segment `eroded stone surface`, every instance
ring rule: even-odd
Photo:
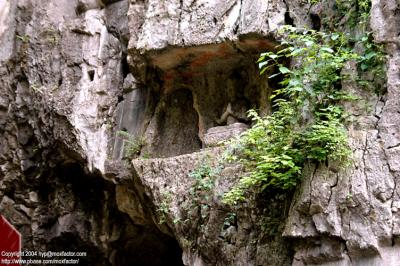
[[[238,136],[246,130],[249,128],[246,124],[238,123],[233,123],[233,124],[226,126],[221,126],[215,127],[208,129],[204,137],[204,143],[206,147],[209,147],[221,145],[221,142],[226,141],[234,137]]]
[[[243,169],[239,166],[232,165],[226,167],[212,179],[204,182],[211,182],[210,189],[196,190],[196,179],[191,174],[201,167],[209,167],[209,170],[218,168],[218,160],[221,156],[223,148],[213,148],[196,153],[161,159],[137,159],[133,161],[136,176],[144,186],[144,190],[147,196],[152,199],[157,208],[154,214],[154,219],[159,219],[159,229],[166,232],[171,230],[183,249],[183,256],[185,265],[290,265],[291,259],[290,255],[291,251],[290,245],[279,235],[280,229],[278,228],[281,220],[285,218],[285,202],[289,204],[285,195],[272,195],[262,203],[263,209],[258,209],[254,201],[244,207],[234,208],[227,206],[221,202],[223,194],[228,191],[243,173]],[[266,230],[264,223],[273,225],[275,232]]]
[[[226,39],[231,40],[235,40],[240,35],[251,33],[257,33],[261,35],[266,35],[284,23],[284,14],[286,11],[286,7],[283,1],[275,1],[267,2],[259,0],[255,1],[238,1],[234,0],[226,1],[192,1],[188,0],[180,1],[176,0],[160,1],[151,0],[144,2],[138,2],[131,5],[129,13],[130,15],[130,30],[133,32],[129,47],[146,51],[164,48],[168,46],[193,46],[220,42]],[[138,23],[136,15],[138,11],[145,9],[141,19],[142,23]]]
[[[326,265],[395,265],[393,254],[399,250],[395,243],[398,236],[396,231],[398,216],[397,212],[398,190],[397,148],[398,120],[398,107],[397,94],[399,90],[398,65],[398,49],[393,41],[399,33],[398,22],[398,17],[393,15],[399,7],[392,1],[372,1],[371,24],[376,40],[381,43],[387,43],[388,60],[387,65],[387,93],[381,88],[382,94],[378,95],[358,90],[356,84],[349,82],[343,84],[347,89],[364,99],[368,99],[367,104],[371,106],[372,111],[362,110],[359,104],[348,106],[357,118],[348,130],[353,150],[353,157],[351,165],[345,170],[338,170],[334,165],[322,166],[309,170],[305,175],[304,181],[292,206],[285,232],[285,236],[296,237],[302,237],[309,236],[309,240],[314,239],[314,244],[319,250],[300,244],[295,256],[296,265],[307,265],[317,258],[325,257],[324,246],[330,245],[332,249],[337,241],[341,242],[342,250],[334,262],[329,262],[329,257],[317,262]],[[349,65],[346,71],[354,71],[354,66]],[[322,234],[324,238],[324,244],[319,240]]]
[[[358,90],[356,83],[348,82],[342,85],[365,100],[365,104],[345,104],[356,119],[348,129],[354,156],[353,163],[344,171],[331,164],[306,166],[303,183],[296,192],[289,213],[277,213],[288,199],[279,195],[267,195],[262,209],[253,202],[236,210],[221,204],[221,196],[243,172],[230,165],[216,179],[209,198],[193,200],[193,178],[189,175],[209,154],[209,165],[216,166],[220,151],[216,149],[175,157],[179,155],[195,152],[239,133],[250,123],[246,116],[247,109],[254,108],[267,115],[270,111],[269,96],[277,81],[259,75],[255,62],[260,52],[272,49],[277,45],[273,30],[286,23],[320,29],[322,20],[335,12],[334,1],[325,1],[312,6],[306,1],[233,1],[150,0],[140,1],[61,0],[57,1],[0,0],[0,211],[15,224],[25,237],[24,246],[29,249],[55,250],[73,246],[91,253],[87,260],[89,265],[131,265],[138,262],[148,265],[180,264],[181,248],[186,265],[395,265],[399,260],[400,209],[399,174],[399,64],[399,3],[394,0],[372,1],[370,25],[376,41],[385,45],[388,56],[387,71],[387,91],[377,87],[378,94]],[[118,136],[117,131],[125,131],[134,138],[144,138],[145,142],[138,152],[132,173],[128,163],[121,162],[127,142]],[[261,224],[279,224],[286,223],[284,237],[293,242],[290,246],[279,236],[263,230]],[[356,67],[350,63],[344,71],[354,72]],[[145,157],[172,157],[146,160]],[[165,199],[169,202],[163,217]],[[233,122],[242,123],[238,131]],[[267,217],[279,217],[279,223]],[[154,256],[154,249],[160,250],[158,257]],[[230,118],[223,117],[231,109]]]
[[[109,180],[116,180],[121,174],[117,171],[106,173],[105,167],[114,113],[122,87],[125,72],[123,56],[127,42],[126,32],[116,32],[114,28],[127,22],[122,14],[127,13],[128,1],[121,1],[106,7],[85,0],[86,8],[78,11],[78,1],[22,1],[0,1],[2,14],[0,21],[0,88],[0,212],[8,217],[23,235],[23,249],[42,251],[86,251],[88,256],[81,259],[81,263],[87,265],[132,265],[136,263],[147,265],[181,265],[181,250],[174,239],[162,233],[150,222],[144,223],[145,217],[135,223],[117,208],[115,182],[105,181],[102,175],[109,174]],[[154,249],[160,250],[160,256],[152,256]],[[131,252],[144,255],[132,257]],[[123,197],[120,202],[128,202]],[[124,189],[132,188],[127,185]]]

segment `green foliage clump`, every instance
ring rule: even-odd
[[[171,201],[172,203],[172,194],[169,192],[165,192],[162,194],[163,198],[159,206],[158,205],[157,211],[159,215],[159,224],[163,224],[166,223],[167,219],[167,216],[169,212]]]
[[[220,168],[218,168],[212,167],[207,159],[203,159],[201,163],[191,172],[190,172],[189,176],[195,180],[195,183],[192,188],[191,191],[192,194],[195,194],[200,191],[210,191],[214,186],[215,177],[217,176],[220,171]]]
[[[124,141],[124,157],[127,158],[133,158],[139,155],[140,152],[142,147],[146,144],[145,139],[142,137],[136,137],[129,133],[124,131],[117,131],[117,136],[121,137]]]
[[[361,72],[366,74],[370,76],[368,79],[368,77],[357,80],[359,85],[368,89],[374,89],[379,92],[375,89],[385,84],[386,71],[385,68],[385,55],[383,45],[374,43],[371,33],[367,33],[361,37],[359,42],[362,49],[359,61],[359,68]]]
[[[215,180],[219,173],[220,173],[221,169],[220,167],[215,167],[211,166],[209,158],[204,158],[195,169],[188,175],[195,180],[193,185],[190,190],[190,194],[192,197],[192,208],[196,206],[200,206],[202,215],[202,218],[205,218],[207,212],[208,213],[210,192],[214,187]]]
[[[228,228],[230,226],[235,224],[237,219],[237,214],[233,212],[229,212],[231,213],[228,213],[224,220],[223,226],[225,227],[223,228]]]
[[[343,78],[340,72],[348,61],[363,59],[353,51],[345,34],[337,33],[328,34],[311,30],[299,30],[290,26],[285,26],[281,33],[287,37],[282,43],[283,48],[277,52],[271,52],[263,53],[258,61],[262,73],[275,68],[279,72],[269,77],[282,76],[281,88],[277,89],[272,97],[274,101],[274,111],[271,115],[260,118],[254,110],[248,113],[254,122],[253,127],[232,143],[235,152],[229,155],[227,159],[236,160],[245,166],[249,174],[243,177],[235,187],[224,196],[224,203],[235,204],[245,199],[245,191],[250,188],[271,189],[292,189],[300,182],[303,167],[306,161],[323,162],[330,160],[340,161],[344,164],[351,154],[344,125],[344,112],[340,105],[342,100],[350,100],[355,98],[341,90],[341,82]],[[293,65],[292,69],[287,68],[283,63],[286,59],[292,59]]]
[[[343,16],[348,18],[343,21],[347,23],[352,27],[359,26],[366,27],[370,14],[371,4],[371,0],[336,0],[336,7],[339,13]]]
[[[210,199],[212,190],[214,187],[216,178],[219,174],[221,170],[221,166],[213,166],[211,162],[211,158],[207,156],[203,158],[189,174],[189,177],[193,178],[194,181],[189,191],[190,195],[190,200],[182,205],[183,209],[187,212],[187,217],[191,217],[194,213],[196,218],[199,213],[202,219],[204,219],[208,216],[210,207]],[[182,222],[185,223],[191,218],[188,218]]]
[[[20,40],[24,43],[28,43],[30,40],[30,36],[25,34],[26,35],[18,35],[17,33],[16,38]]]
[[[40,33],[40,37],[47,41],[47,43],[48,43],[54,46],[57,45],[58,45],[60,37],[59,38],[59,33],[57,29],[54,27],[50,26],[46,28]]]

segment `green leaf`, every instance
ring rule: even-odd
[[[314,42],[310,40],[306,40],[305,43],[306,46],[309,47],[315,44]]]
[[[297,86],[294,87],[293,88],[292,86],[291,91],[295,91],[302,92],[303,91],[303,87]]]
[[[267,69],[268,71],[268,67],[264,67],[260,72],[260,75],[264,74],[266,71]]]
[[[335,41],[336,40],[339,38],[339,34],[335,33],[334,32],[331,36],[331,39]]]
[[[334,52],[331,48],[325,47],[321,47],[321,51],[322,51],[330,53],[334,53]]]
[[[297,48],[295,49],[291,52],[290,56],[297,56],[305,49],[303,48]]]
[[[268,64],[268,61],[264,61],[264,62],[259,63],[259,69],[261,69]]]
[[[362,62],[360,66],[363,71],[367,70],[368,68],[368,64],[363,63]]]
[[[368,60],[376,56],[377,54],[374,52],[371,52],[367,53],[364,57],[366,60]]]
[[[276,73],[274,74],[269,76],[268,78],[270,78],[270,79],[275,77],[281,74],[282,73]]]
[[[281,66],[279,67],[279,71],[283,74],[291,73],[291,72],[287,67]]]
[[[257,63],[259,63],[265,61],[265,56],[261,56],[256,62]]]

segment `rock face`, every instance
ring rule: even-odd
[[[310,169],[297,193],[293,202],[284,233],[286,237],[307,238],[309,243],[297,247],[293,265],[300,265],[318,263],[326,263],[330,261],[336,265],[396,265],[400,249],[398,225],[399,220],[398,207],[399,203],[398,190],[398,155],[396,151],[398,144],[398,112],[399,104],[397,94],[399,90],[399,80],[398,71],[399,67],[398,46],[396,39],[400,29],[398,19],[394,14],[400,6],[393,1],[372,1],[371,18],[370,24],[377,42],[386,44],[388,57],[387,70],[387,91],[383,90],[379,95],[363,92],[356,88],[356,84],[343,84],[350,90],[367,99],[372,111],[362,110],[360,106],[352,106],[351,110],[357,117],[356,122],[348,129],[353,149],[353,163],[347,170],[338,172],[335,168],[320,166]]]
[[[279,226],[280,220],[284,218],[290,202],[290,195],[271,195],[261,203],[259,199],[252,199],[253,204],[235,208],[226,205],[221,202],[223,194],[228,191],[243,173],[240,166],[232,165],[219,169],[219,158],[222,154],[222,148],[212,148],[195,153],[162,159],[137,159],[133,161],[134,173],[141,181],[144,188],[144,192],[158,207],[152,219],[158,219],[160,230],[175,236],[183,250],[183,261],[185,265],[290,265],[291,259],[291,250],[288,244],[279,234],[280,230]],[[257,207],[257,202],[267,207],[261,209]],[[272,225],[267,229],[266,224]]]
[[[221,145],[222,141],[228,140],[236,136],[238,136],[249,128],[248,127],[247,125],[242,123],[235,123],[230,125],[224,126],[219,126],[208,129],[204,137],[204,142],[205,146],[209,147]]]
[[[291,24],[319,29],[323,18],[335,12],[334,1],[324,1],[312,6],[305,1],[261,0],[222,1],[156,0],[131,1],[79,0],[38,1],[28,0],[0,0],[0,212],[20,230],[23,236],[23,248],[27,250],[56,250],[86,251],[89,255],[80,261],[85,265],[397,265],[400,260],[400,234],[399,147],[400,139],[399,36],[400,32],[399,3],[393,0],[372,0],[370,26],[376,41],[385,45],[387,56],[387,87],[377,88],[378,94],[360,90],[352,81],[341,85],[365,100],[365,108],[359,104],[348,105],[356,121],[348,127],[354,156],[352,166],[340,171],[333,165],[311,165],[305,170],[303,183],[293,195],[279,193],[254,197],[244,206],[231,207],[221,203],[221,197],[244,172],[239,165],[229,165],[221,169],[219,160],[224,153],[217,143],[242,133],[250,124],[245,112],[253,107],[265,115],[271,111],[269,96],[279,81],[260,76],[255,62],[260,52],[274,49],[279,43],[274,31],[282,25]],[[353,71],[355,66],[349,65],[344,71]]]

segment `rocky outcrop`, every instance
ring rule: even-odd
[[[204,136],[204,145],[207,147],[217,146],[223,144],[224,141],[240,135],[242,133],[248,129],[248,125],[241,123],[235,123],[225,126],[219,126],[208,129],[205,135]]]
[[[334,262],[338,265],[396,265],[400,247],[398,241],[398,190],[397,157],[396,153],[398,129],[397,110],[399,105],[397,101],[398,83],[398,47],[395,39],[399,32],[397,17],[393,14],[398,11],[398,6],[393,1],[372,1],[371,19],[370,24],[374,32],[375,41],[386,45],[388,55],[387,74],[387,92],[384,87],[376,88],[380,93],[368,93],[357,88],[357,84],[351,82],[343,84],[350,91],[364,99],[370,108],[363,110],[359,103],[348,107],[356,118],[354,123],[349,127],[349,133],[353,150],[352,165],[345,170],[338,171],[335,166],[319,166],[310,168],[293,202],[284,234],[285,236],[299,238],[307,238],[309,244],[296,247],[294,265]],[[346,71],[352,71],[353,65]]]
[[[252,107],[266,115],[271,111],[269,96],[279,80],[260,76],[255,62],[260,52],[274,50],[279,43],[274,31],[281,25],[290,24],[320,29],[323,20],[335,13],[334,1],[326,1],[313,5],[301,1],[259,0],[226,1],[152,0],[137,1],[73,0],[66,1],[0,0],[0,211],[23,233],[23,248],[30,250],[73,250],[89,252],[84,262],[91,265],[311,265],[395,265],[399,260],[400,205],[398,180],[399,66],[399,4],[393,0],[372,1],[370,25],[376,41],[385,45],[387,56],[387,87],[377,84],[376,93],[359,90],[356,83],[349,81],[341,85],[365,102],[348,104],[346,108],[354,115],[354,122],[348,128],[354,156],[350,166],[343,170],[332,164],[307,166],[303,182],[293,195],[282,193],[254,196],[247,204],[234,207],[222,204],[221,197],[244,172],[239,165],[221,165],[219,161],[223,152],[220,143],[243,132],[250,124],[245,112]],[[344,71],[353,72],[355,66],[349,64]]]
[[[223,194],[228,191],[243,173],[242,167],[235,165],[231,165],[221,168],[220,159],[224,150],[220,148],[213,148],[196,153],[163,159],[137,159],[133,161],[135,175],[143,185],[145,194],[152,199],[157,208],[152,218],[159,221],[159,230],[175,236],[183,250],[183,260],[186,265],[289,265],[291,261],[291,250],[281,235],[280,221],[285,217],[290,201],[290,196],[282,194],[272,195],[266,199],[253,199],[249,205],[232,208],[221,202]],[[260,205],[265,206],[264,210],[259,208]]]
[[[134,222],[117,208],[115,183],[106,180],[105,162],[108,158],[110,136],[115,109],[122,92],[123,79],[127,74],[125,56],[127,40],[127,20],[125,16],[128,6],[128,1],[118,2],[109,6],[99,5],[94,1],[0,1],[2,8],[1,26],[0,103],[0,151],[0,212],[16,226],[23,236],[23,246],[24,250],[49,251],[86,251],[88,256],[79,260],[84,265],[130,265],[137,263],[144,265],[179,265],[181,260],[180,249],[174,239],[161,233],[150,223],[146,225]],[[151,255],[154,249],[159,250],[159,257]],[[132,257],[130,252],[137,252],[140,256]]]

